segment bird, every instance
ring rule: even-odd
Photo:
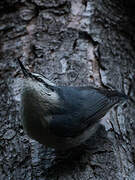
[[[18,61],[24,76],[23,80],[23,84],[21,90],[21,107],[20,109],[21,113],[21,117],[24,130],[29,137],[48,147],[54,148],[54,149],[62,151],[74,148],[82,144],[91,137],[96,131],[98,129],[99,123],[106,113],[115,105],[123,102],[128,99],[128,96],[121,92],[114,90],[99,88],[92,86],[75,87],[71,86],[59,86],[53,83],[43,75],[39,73],[30,72],[28,69],[26,69],[20,59],[18,57]]]

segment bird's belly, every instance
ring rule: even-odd
[[[55,136],[53,133],[51,133],[48,127],[47,119],[46,121],[45,119],[42,121],[46,122],[46,125],[41,123],[42,122],[40,118],[41,118],[40,116],[36,117],[37,116],[29,117],[31,116],[26,116],[24,117],[23,118],[23,126],[26,133],[29,137],[33,139],[46,146],[51,147],[58,149],[59,149],[61,145],[61,148],[63,144],[65,139]]]
[[[35,140],[36,140],[40,143],[46,146],[54,148],[60,150],[66,150],[79,145],[86,141],[89,138],[94,134],[97,128],[97,125],[90,127],[78,136],[74,137],[65,137],[57,136],[52,132],[51,131],[48,126],[48,122],[45,118],[43,121],[40,119],[44,117],[37,115],[39,116],[32,116],[32,112],[30,117],[29,113],[28,112],[27,116],[23,117],[23,123],[24,129],[29,136],[30,137]],[[40,122],[44,122],[44,126],[42,123]]]

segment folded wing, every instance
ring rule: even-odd
[[[52,133],[53,133],[57,136],[64,137],[74,137],[80,135],[86,129],[95,124],[102,118],[113,105],[119,102],[120,98],[119,99],[119,94],[117,91],[113,91],[108,93],[108,90],[105,94],[105,90],[101,91],[98,90],[94,88],[83,87],[83,88],[76,87],[76,88],[69,87],[64,89],[64,86],[62,90],[62,88],[58,89],[60,95],[60,103],[61,101],[59,108],[55,110],[55,112],[50,122],[49,121],[49,126]]]

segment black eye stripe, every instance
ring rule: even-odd
[[[38,78],[38,81],[44,83],[44,81],[40,78]]]
[[[37,81],[42,83],[48,87],[49,85],[41,78],[36,76],[34,77]]]
[[[45,82],[42,78],[35,76],[34,75],[35,81],[36,79],[39,83],[40,82],[46,86],[46,88],[50,89],[50,90],[54,91],[54,90],[53,86],[50,85]]]
[[[44,82],[40,77],[34,76],[35,80],[36,80],[40,82],[44,83]]]

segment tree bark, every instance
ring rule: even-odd
[[[120,0],[116,2],[107,0],[74,0],[70,1],[66,0],[11,0],[0,1],[0,98],[0,180],[6,180],[10,179],[17,180],[59,180],[83,180],[96,179],[105,180],[116,179],[120,180],[127,179],[131,180],[135,179],[135,113],[134,109],[135,103],[135,99],[134,95],[135,91],[135,63],[134,59],[135,55],[135,15],[134,10],[135,4],[133,0],[127,1]],[[130,100],[125,104],[113,109],[105,116],[101,122],[101,128],[90,140],[88,145],[89,147],[87,151],[83,152],[80,158],[58,162],[56,160],[56,155],[53,149],[46,147],[31,139],[24,133],[19,112],[20,104],[20,94],[22,78],[20,69],[16,60],[20,56],[24,64],[33,72],[41,73],[54,82],[60,85],[87,86],[92,83],[96,86],[106,88],[110,87],[124,92],[130,96]]]

